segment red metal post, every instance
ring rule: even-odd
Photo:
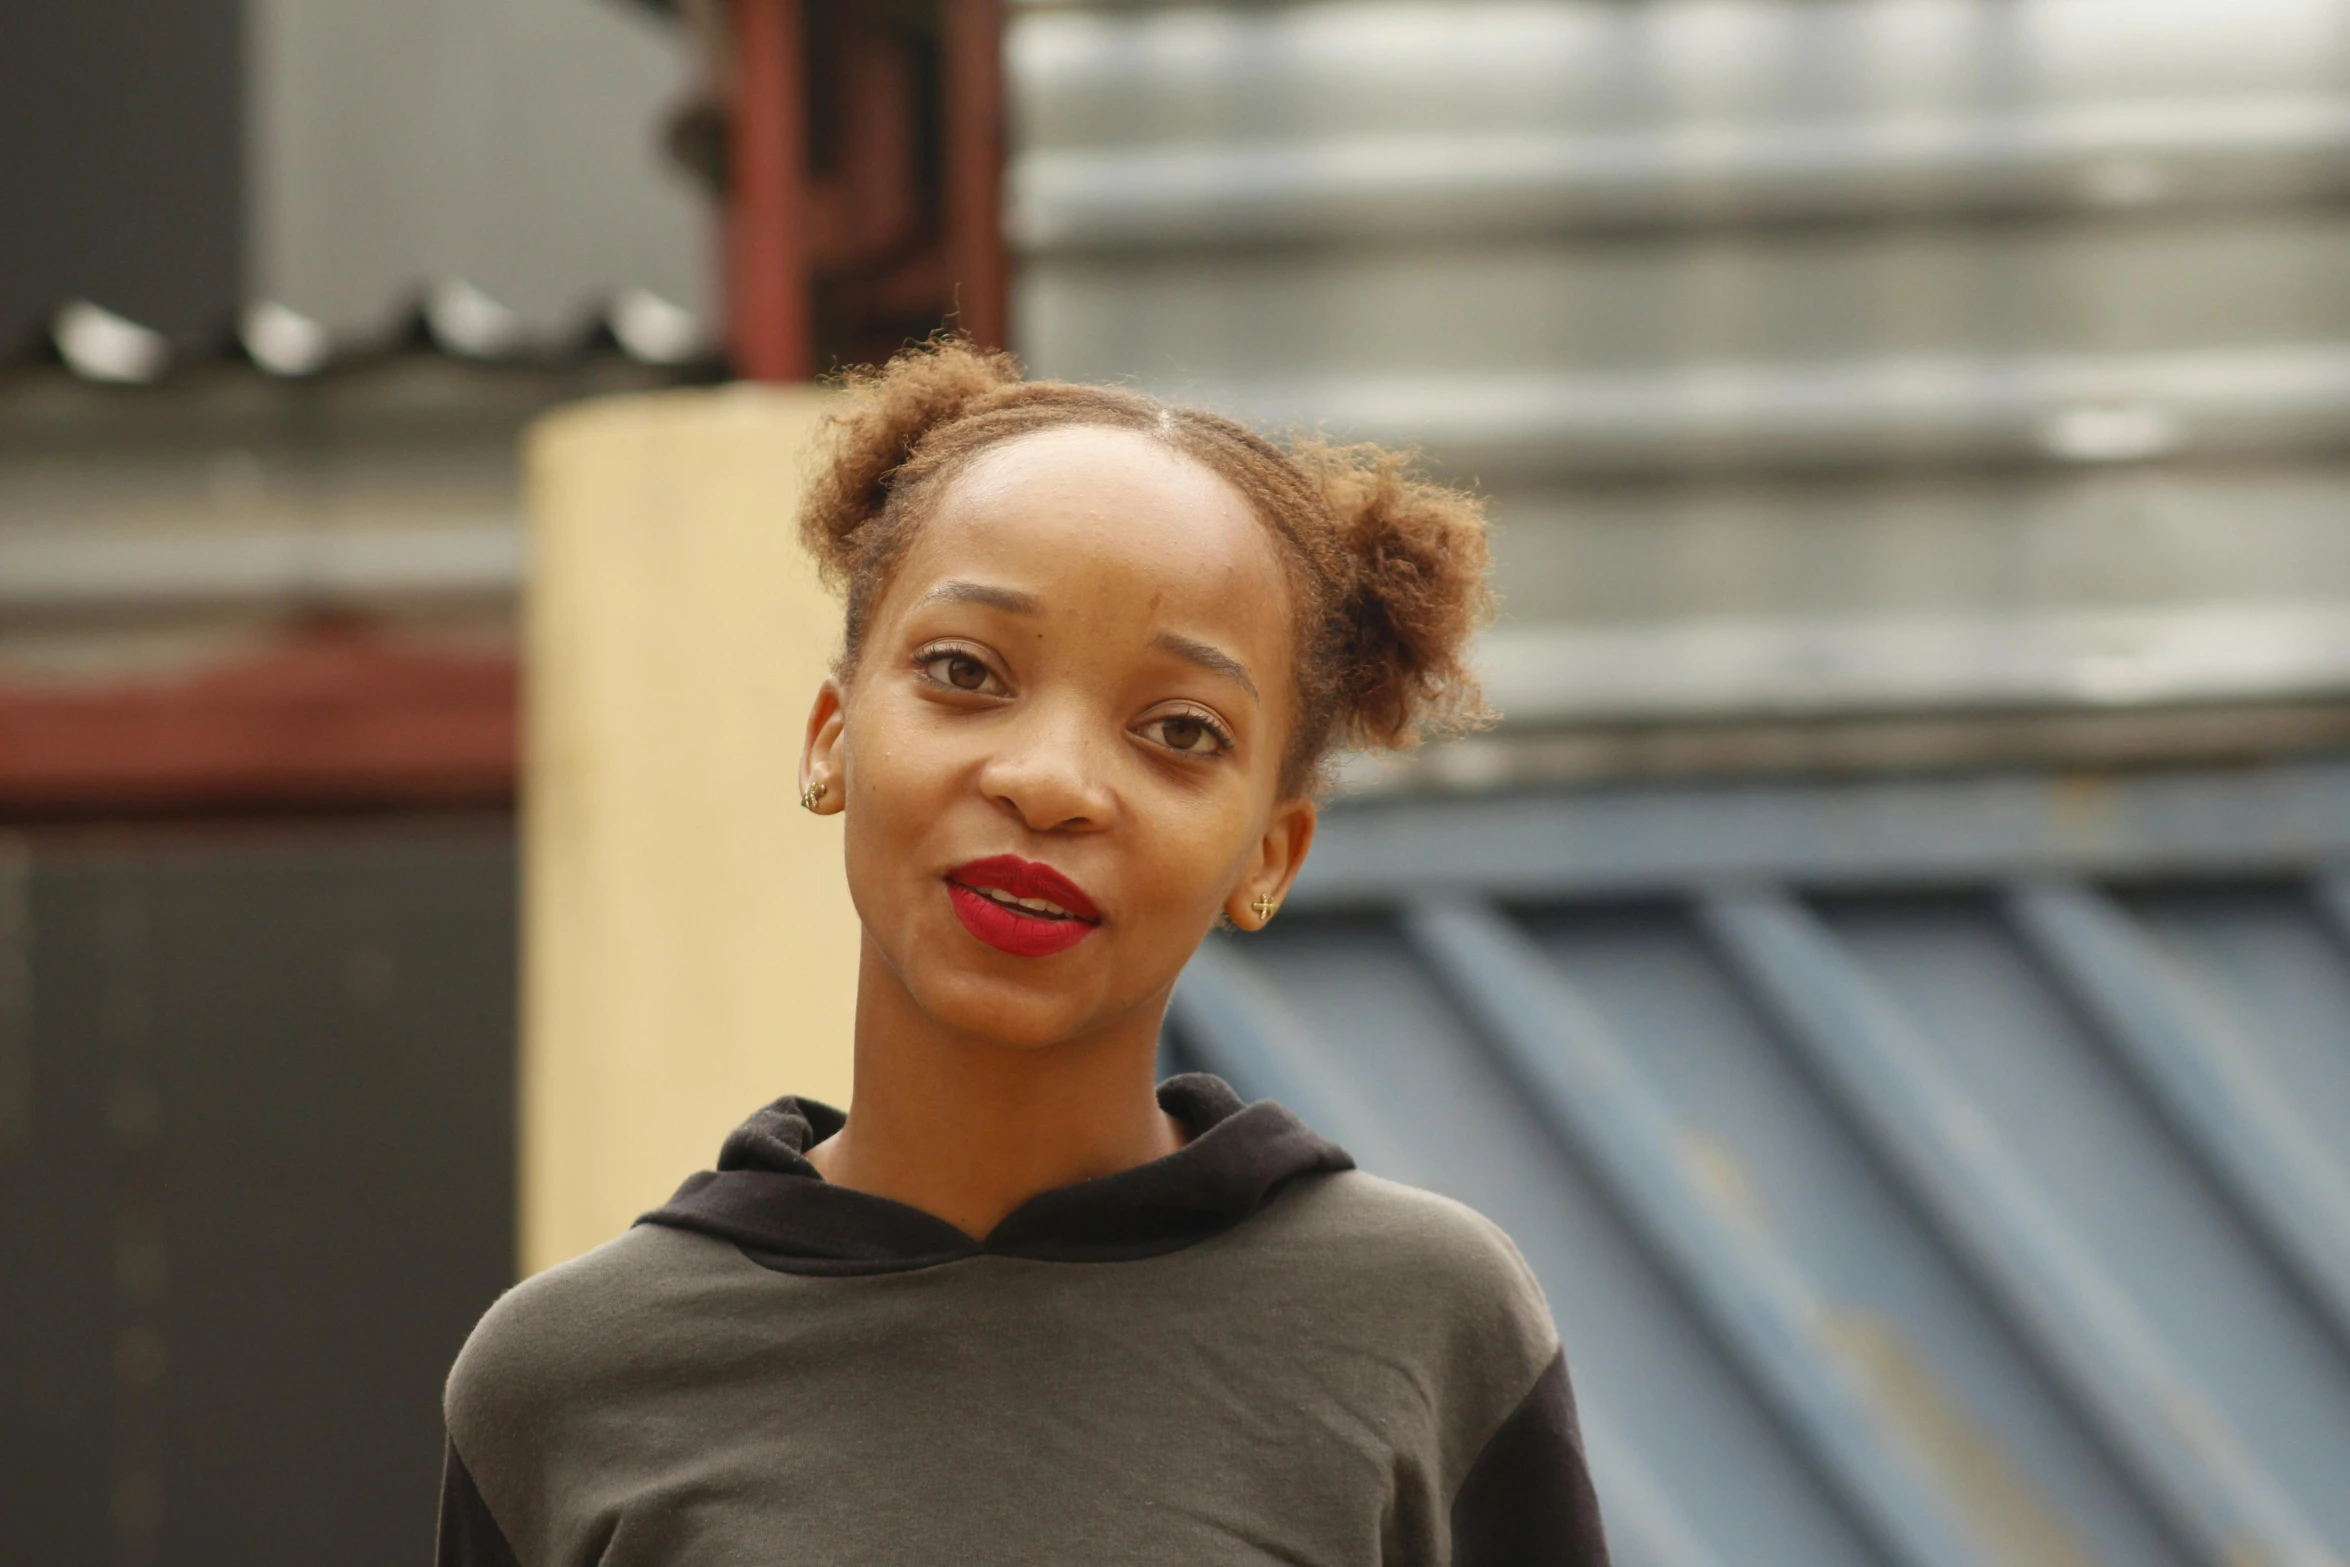
[[[1001,0],[943,0],[946,257],[953,282],[958,326],[983,345],[1004,346],[1008,338],[1008,263],[1001,230],[1001,189],[1005,139],[1001,53],[1003,25]]]
[[[734,0],[735,84],[727,242],[729,337],[738,375],[762,382],[809,380],[815,369],[810,271],[805,33],[799,0]]]

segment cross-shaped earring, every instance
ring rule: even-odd
[[[1262,923],[1270,921],[1279,906],[1278,902],[1268,896],[1261,895],[1252,902],[1251,907]]]

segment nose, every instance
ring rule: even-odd
[[[1097,830],[1110,824],[1115,796],[1108,783],[1109,757],[1102,753],[1103,740],[1079,701],[1058,702],[1033,702],[996,732],[1000,742],[981,770],[980,785],[984,793],[1037,832]]]

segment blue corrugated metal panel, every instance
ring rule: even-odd
[[[2030,1567],[2322,1566],[2350,1558],[2350,764],[2325,761],[2202,772],[1620,788],[1340,804],[1283,916],[1262,936],[1216,940],[1179,987],[1170,1053],[1293,1103],[1379,1171],[1461,1197],[1510,1229],[1546,1286],[1571,1350],[1612,1530],[1627,1561],[1647,1567],[2026,1564]]]

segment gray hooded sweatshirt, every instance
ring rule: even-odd
[[[1506,1236],[1459,1203],[1369,1176],[1274,1101],[1244,1105],[1220,1079],[1188,1074],[1161,1085],[1158,1102],[1193,1132],[1181,1150],[1131,1170],[1037,1195],[980,1241],[915,1207],[824,1183],[804,1152],[843,1124],[840,1112],[806,1099],[779,1100],[729,1137],[718,1162],[618,1240],[514,1287],[484,1315],[450,1374],[439,1558],[444,1567],[649,1567],[653,1564],[1044,1564],[1604,1567],[1607,1559],[1558,1339],[1538,1287]]]

